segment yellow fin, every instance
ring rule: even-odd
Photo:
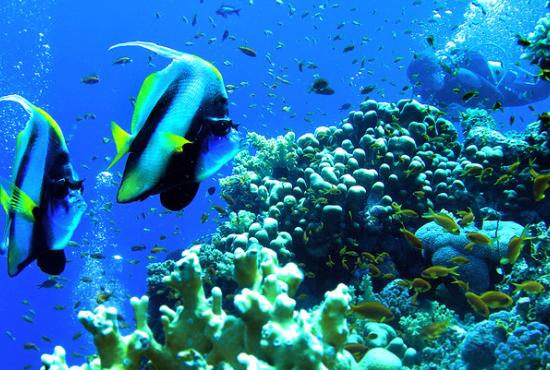
[[[29,196],[16,186],[12,184],[11,189],[11,196],[9,200],[9,205],[8,209],[13,210],[32,222],[36,221],[33,212],[38,206]],[[5,196],[8,196],[6,191]],[[3,193],[1,197],[4,197]]]
[[[9,195],[5,189],[3,188],[5,187],[0,186],[0,202],[6,214],[9,212],[10,203],[10,199]]]
[[[124,155],[128,153],[133,137],[121,128],[114,120],[111,124],[111,128],[112,134],[116,147],[117,154],[113,160],[106,169],[109,169],[121,159]]]
[[[183,137],[175,134],[164,132],[162,133],[169,144],[173,147],[174,151],[179,152],[183,152],[183,146],[192,142]]]

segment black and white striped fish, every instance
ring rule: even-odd
[[[127,203],[139,200],[143,200],[152,195],[159,194],[164,207],[173,210],[180,210],[189,204],[197,193],[200,182],[216,172],[242,148],[242,141],[236,127],[228,116],[228,97],[221,74],[212,64],[199,57],[167,48],[153,43],[136,41],[114,45],[110,49],[125,46],[140,46],[172,60],[167,67],[148,76],[143,83],[137,98],[131,125],[131,133],[127,133],[113,122],[112,131],[118,153],[109,168],[125,155],[129,153],[117,199],[118,203]]]
[[[0,248],[0,252],[8,251],[8,274],[13,277],[36,259],[39,266],[44,272],[55,275],[60,274],[64,269],[66,261],[63,249],[67,246],[86,209],[86,204],[82,196],[82,180],[79,179],[70,162],[68,149],[61,129],[48,113],[32,104],[20,95],[0,96],[0,101],[11,101],[19,103],[30,116],[25,128],[17,135],[16,155],[11,182],[6,188],[2,186],[0,192],[1,205],[8,214],[4,240]]]

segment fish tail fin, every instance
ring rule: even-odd
[[[455,271],[460,267],[460,265],[456,265],[458,266],[455,266],[449,269],[449,273],[456,276],[460,276],[460,274]]]
[[[111,129],[114,142],[115,142],[117,154],[113,160],[106,169],[109,169],[117,163],[124,155],[128,153],[133,137],[119,126],[114,120],[111,124]]]
[[[166,140],[170,147],[172,147],[174,151],[178,152],[182,152],[183,150],[183,146],[191,143],[193,143],[184,137],[174,134],[166,132],[161,133],[163,134]]]
[[[169,59],[176,59],[180,58],[186,54],[179,51],[162,46],[152,42],[136,41],[129,42],[119,43],[110,47],[109,50],[120,47],[127,46],[137,46],[142,47]]]
[[[26,99],[19,95],[14,94],[0,97],[0,101],[11,101],[19,103],[27,112],[27,113],[31,114],[36,110],[35,106]]]
[[[435,214],[434,210],[430,207],[429,206],[429,211],[423,214],[422,217],[423,218],[429,219],[433,219],[433,217]]]
[[[520,284],[516,283],[511,282],[513,283],[510,284],[514,285],[515,289],[514,289],[512,294],[514,294],[520,291],[521,289],[521,288]]]

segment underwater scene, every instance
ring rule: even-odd
[[[543,0],[185,0],[128,1],[6,0],[0,1],[0,192],[2,236],[0,244],[0,369],[103,369],[122,370],[245,369],[249,370],[550,369],[550,2]]]

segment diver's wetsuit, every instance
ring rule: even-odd
[[[487,61],[478,52],[469,52],[463,56],[460,64],[450,71],[445,70],[438,64],[436,59],[428,56],[421,56],[410,64],[407,73],[414,86],[413,92],[425,102],[442,106],[457,104],[468,107],[492,108],[498,103],[503,107],[510,106],[521,106],[545,99],[550,96],[550,83],[540,79],[533,82],[519,80],[516,73],[508,70],[505,75],[493,74]],[[464,97],[469,92],[476,92],[476,96],[468,99]]]

